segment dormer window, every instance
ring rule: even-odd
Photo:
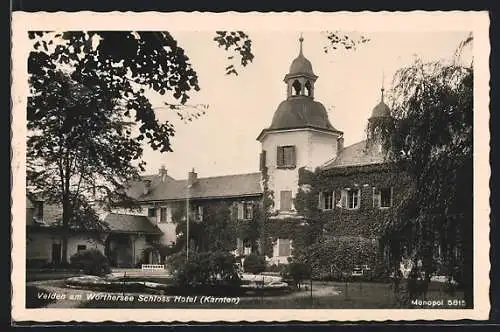
[[[279,146],[277,149],[277,167],[280,168],[295,168],[296,166],[296,153],[295,146]]]

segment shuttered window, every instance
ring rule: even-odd
[[[392,206],[392,187],[388,187],[390,188],[373,188],[373,207],[378,208],[388,208]]]
[[[238,219],[243,220],[248,220],[253,219],[253,204],[250,202],[241,202],[237,204],[238,212]]]
[[[360,206],[361,195],[361,191],[358,189],[348,189],[350,188],[342,190],[341,195],[341,203],[343,208],[350,209],[358,209]]]
[[[248,220],[253,218],[253,205],[250,203],[244,203],[244,218]]]
[[[325,191],[319,193],[319,209],[326,210],[331,210],[333,207],[334,198],[334,194],[333,191]]]
[[[238,203],[237,206],[238,215],[237,218],[241,220],[244,218],[244,207],[242,203]]]
[[[163,207],[160,210],[160,223],[163,223],[167,222],[167,208]]]
[[[280,194],[280,210],[283,211],[290,211],[292,208],[292,191],[285,190],[287,191],[281,191]]]
[[[170,207],[166,209],[167,211],[166,221],[170,223],[172,222],[172,207],[171,209]]]
[[[279,146],[277,149],[277,167],[295,168],[296,166],[296,151],[295,146]]]

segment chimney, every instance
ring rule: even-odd
[[[339,151],[343,150],[344,146],[344,140],[343,136],[340,136],[337,140],[337,152],[341,152]]]
[[[151,180],[143,180],[144,186],[144,195],[145,195],[149,194],[151,187]]]
[[[193,186],[197,181],[197,174],[194,170],[194,167],[188,174],[188,184],[189,186]]]
[[[159,170],[159,177],[160,175],[161,182],[165,182],[167,175],[167,168],[166,170],[165,165],[164,166],[163,164]]]

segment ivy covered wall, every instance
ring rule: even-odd
[[[295,203],[301,213],[317,230],[316,236],[327,234],[333,236],[358,236],[376,240],[381,234],[383,224],[393,221],[392,215],[397,212],[398,206],[405,196],[410,184],[409,178],[397,168],[388,164],[379,164],[375,165],[368,165],[338,168],[323,171],[319,170],[312,172],[305,169],[300,169],[300,189]],[[358,208],[352,210],[337,206],[338,202],[341,197],[341,191],[347,188],[360,190],[360,204]],[[374,207],[373,200],[374,188],[392,188],[392,207],[384,209]],[[323,191],[334,191],[332,210],[320,210],[319,205],[319,194]]]

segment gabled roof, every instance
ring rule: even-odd
[[[110,213],[105,217],[104,221],[108,226],[110,232],[137,233],[141,232],[148,234],[162,234],[162,232],[157,226],[152,224],[147,217],[143,216],[122,214],[114,213]]]
[[[241,174],[211,177],[198,178],[195,184],[189,190],[189,197],[194,199],[239,197],[246,196],[256,196],[261,195],[263,191],[261,187],[261,173],[249,173],[247,174]],[[135,198],[140,201],[150,201],[177,200],[186,199],[188,196],[187,180],[174,180],[170,178],[163,181],[152,181],[150,192],[144,195],[144,183],[136,184],[140,189],[132,188],[133,191],[140,194]]]
[[[363,141],[353,144],[342,149],[334,159],[324,164],[321,169],[325,170],[335,168],[354,166],[359,166],[384,163],[385,159],[384,153],[380,151],[377,147],[367,147],[367,141],[363,139]]]
[[[144,194],[145,182],[146,180],[151,181],[151,187],[153,188],[159,185],[162,181],[162,177],[158,174],[152,175],[145,175],[141,176],[141,180],[131,181],[127,190],[127,195],[133,198],[137,198]],[[169,182],[176,181],[175,179],[167,175],[165,175],[163,179],[164,182]]]

